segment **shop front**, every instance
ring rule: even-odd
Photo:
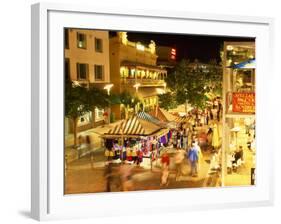
[[[255,168],[255,153],[256,155],[255,140],[256,136],[255,131],[255,61],[255,47],[254,42],[238,42],[236,43],[224,42],[224,66],[223,89],[223,100],[224,104],[223,119],[223,132],[222,155],[222,186],[241,186],[254,185],[253,176],[252,174]]]

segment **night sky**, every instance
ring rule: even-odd
[[[154,33],[132,32],[128,32],[128,40],[136,42],[138,41],[146,45],[150,43],[150,40],[154,40],[157,46],[169,46],[177,48],[177,62],[183,58],[192,60],[197,59],[202,62],[207,62],[211,59],[216,59],[218,63],[220,60],[220,50],[223,45],[223,41],[244,41],[255,40],[252,38],[240,38],[234,37],[212,36],[191,35],[173,34]]]

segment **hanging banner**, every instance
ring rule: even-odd
[[[232,98],[233,112],[246,113],[255,113],[255,93],[250,92],[235,92],[232,94]]]

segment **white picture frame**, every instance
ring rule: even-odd
[[[273,76],[271,60],[273,56],[273,19],[269,18],[181,12],[115,9],[98,9],[94,7],[43,3],[32,5],[32,147],[31,152],[32,156],[31,213],[33,218],[39,220],[108,216],[117,216],[130,209],[131,214],[180,211],[203,209],[258,206],[272,205],[274,197],[273,190],[274,173],[273,168],[273,160],[274,146],[269,132],[271,123],[269,108],[274,108],[271,98],[273,94]],[[257,186],[245,187],[207,188],[178,190],[148,191],[140,192],[69,195],[63,195],[64,166],[63,147],[63,53],[63,27],[71,27],[93,29],[105,29],[176,33],[256,37],[257,65],[257,105],[256,109],[257,125]]]

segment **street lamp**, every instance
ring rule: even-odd
[[[236,141],[235,140],[236,144],[236,150],[238,147],[237,143],[238,143],[237,139],[237,135],[240,130],[240,127],[235,127],[230,130],[235,133],[235,137]]]
[[[108,84],[104,86],[104,89],[107,90],[107,94],[110,95],[110,91],[113,86],[113,84]]]
[[[141,84],[140,83],[136,83],[136,84],[132,86],[135,88],[136,88],[136,93],[138,93],[138,88],[139,88]]]
[[[74,88],[78,86],[81,87],[80,83],[76,80],[72,81],[72,87]]]

